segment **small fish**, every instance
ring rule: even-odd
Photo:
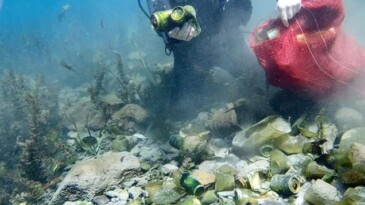
[[[224,12],[226,8],[226,4],[229,3],[229,0],[226,0],[223,5],[222,11],[223,10]]]
[[[104,29],[104,24],[103,19],[100,19],[99,23],[99,27],[102,29]]]
[[[63,19],[66,12],[70,9],[70,5],[69,4],[65,4],[63,5],[61,10],[57,16],[58,21],[61,22]]]
[[[62,60],[60,63],[60,65],[70,71],[75,72],[75,71],[72,66],[72,65]]]
[[[142,139],[143,140],[148,138],[144,135],[138,133],[134,133],[136,134],[131,135],[139,139]]]

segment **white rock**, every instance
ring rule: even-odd
[[[356,110],[351,108],[343,107],[336,111],[335,117],[336,125],[339,126],[340,129],[346,130],[352,128],[365,125],[364,124],[364,117],[360,112]]]
[[[105,192],[105,195],[111,198],[117,198],[118,196],[118,192],[114,190],[109,191]]]
[[[341,195],[335,187],[320,179],[315,181],[305,194],[304,196],[305,200],[313,204],[320,205],[336,205],[341,199]]]
[[[75,145],[75,141],[76,143],[75,139],[67,139],[66,143],[71,146]]]
[[[67,134],[68,137],[74,139],[76,139],[78,136],[78,132],[74,131],[69,131]]]
[[[117,198],[121,200],[119,201],[127,201],[129,198],[129,192],[127,190],[121,189],[120,189],[115,190],[119,193],[118,194]]]
[[[74,201],[80,199],[92,199],[97,193],[101,193],[111,187],[117,186],[123,180],[135,172],[139,171],[140,165],[138,158],[127,152],[121,152],[115,153],[109,152],[94,158],[87,159],[77,162],[69,172],[61,183],[52,198],[49,204],[62,204],[66,201]]]
[[[178,167],[176,165],[170,164],[166,164],[162,166],[161,169],[161,170],[164,175],[168,175],[173,173],[174,172],[178,170]]]
[[[238,176],[243,177],[245,177],[252,173],[257,171],[260,172],[267,172],[270,168],[270,164],[268,160],[261,160],[254,162],[245,167],[241,170],[236,170],[239,171]]]
[[[136,199],[140,197],[141,196],[143,191],[141,187],[132,187],[128,189],[129,194],[133,195],[132,196],[132,199]]]

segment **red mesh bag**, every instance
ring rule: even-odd
[[[261,25],[254,29],[250,36],[250,46],[257,57],[260,64],[265,70],[268,82],[275,86],[294,91],[298,93],[313,97],[327,97],[334,93],[347,87],[351,87],[355,77],[362,75],[365,68],[365,51],[357,45],[355,41],[345,33],[340,27],[345,15],[343,5],[341,0],[303,0],[300,12],[291,20],[288,28],[284,27],[280,19],[274,19],[266,21]],[[357,90],[365,93],[362,87],[357,87]]]

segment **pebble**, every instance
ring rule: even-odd
[[[137,186],[133,187],[132,187],[128,189],[129,194],[132,195],[132,199],[136,199],[140,197],[141,196],[143,191],[141,187],[135,187]]]
[[[109,202],[110,202],[109,198],[107,196],[103,195],[99,196],[97,196],[92,199],[93,200],[91,201],[97,205],[105,205]]]
[[[176,165],[170,164],[166,164],[162,166],[161,169],[162,173],[165,175],[169,175],[173,173],[179,169]]]

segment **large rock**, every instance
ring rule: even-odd
[[[315,181],[305,194],[304,197],[306,201],[316,205],[337,205],[341,198],[341,195],[335,187],[320,179]]]
[[[336,125],[342,130],[347,130],[352,128],[359,127],[364,125],[364,116],[358,111],[354,109],[350,108],[343,107],[336,111],[335,116]]]
[[[108,123],[108,126],[114,127],[118,129],[123,132],[127,132],[134,133],[138,131],[139,130],[143,130],[143,129],[147,124],[150,117],[150,116],[147,110],[136,104],[128,104],[124,106],[120,110],[112,114],[111,119]]]
[[[62,204],[66,201],[85,200],[91,200],[96,194],[121,183],[123,179],[127,179],[130,177],[140,169],[140,163],[138,158],[128,152],[121,152],[115,153],[109,152],[97,157],[77,162],[69,172],[59,186],[59,187],[52,198],[49,204]]]

